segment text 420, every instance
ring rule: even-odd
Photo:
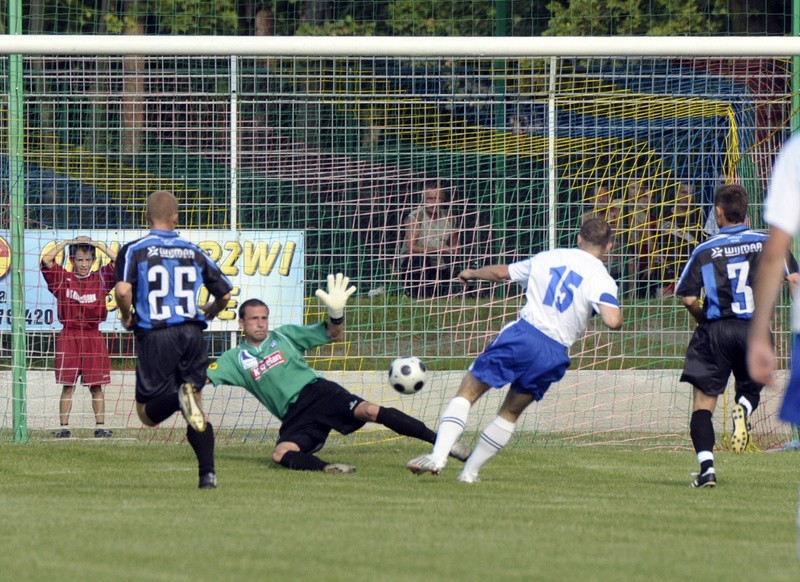
[[[37,308],[32,310],[26,308],[25,315],[25,320],[28,325],[52,325],[54,321],[54,314],[52,309],[41,309]],[[12,309],[0,309],[0,322],[4,322],[8,324],[12,324]]]

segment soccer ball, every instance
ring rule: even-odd
[[[414,394],[420,391],[424,387],[426,379],[427,373],[425,364],[418,358],[414,356],[403,356],[395,359],[390,366],[388,374],[389,380],[389,384],[393,389],[402,394]]]

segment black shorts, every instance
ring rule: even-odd
[[[313,453],[319,451],[324,445],[331,430],[335,430],[341,434],[347,435],[363,427],[365,423],[354,416],[355,409],[364,400],[346,390],[337,383],[320,378],[304,387],[295,403],[291,406],[282,423],[277,443],[292,442],[298,445],[302,453]]]
[[[136,375],[136,401],[143,404],[160,395],[176,392],[182,383],[191,383],[200,391],[207,381],[206,371],[209,361],[207,345],[200,326],[192,324],[183,324],[154,330],[137,330],[135,335],[137,356]]]
[[[747,320],[731,319],[723,319],[702,323],[697,327],[687,348],[684,367],[680,380],[691,384],[705,394],[711,396],[718,396],[724,392],[732,371],[736,382],[736,394],[760,394],[764,384],[755,383],[751,378],[747,368],[747,339],[749,324]]]

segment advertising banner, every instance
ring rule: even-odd
[[[304,231],[272,231],[178,230],[181,236],[200,247],[221,269],[233,285],[232,298],[226,310],[209,324],[210,330],[233,331],[238,329],[238,305],[247,299],[259,298],[270,307],[270,328],[286,324],[302,324],[304,305]],[[54,296],[49,292],[41,273],[40,264],[42,255],[61,241],[87,236],[93,240],[103,242],[113,251],[118,251],[124,244],[147,234],[146,230],[29,230],[25,232],[24,251],[24,284],[26,329],[30,331],[53,331],[61,329]],[[10,240],[8,233],[0,232],[0,330],[6,331],[11,329]],[[99,328],[104,331],[123,330],[118,318],[115,299],[112,292],[106,299],[109,315]],[[55,260],[67,270],[72,269],[68,247]],[[98,250],[93,271],[110,262],[110,258]],[[195,301],[202,306],[210,299],[204,286]]]

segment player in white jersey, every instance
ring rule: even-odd
[[[800,232],[800,134],[795,134],[783,146],[775,162],[765,203],[763,217],[769,228],[769,237],[764,246],[756,282],[754,296],[755,308],[749,329],[747,361],[750,375],[754,380],[771,386],[775,386],[776,359],[770,331],[770,325],[776,301],[786,274],[784,270],[784,260],[794,237]],[[792,332],[792,361],[790,377],[779,413],[781,419],[796,425],[800,423],[800,305],[795,291],[791,326]],[[800,507],[798,507],[797,526],[798,530],[797,551],[800,559]]]
[[[484,280],[498,282],[511,280],[525,285],[527,301],[516,321],[506,325],[472,364],[463,379],[457,394],[442,413],[432,453],[415,458],[406,465],[414,474],[429,473],[438,475],[444,467],[451,449],[463,433],[471,405],[492,387],[499,388],[511,385],[497,416],[481,435],[478,443],[459,476],[459,482],[476,483],[481,467],[508,443],[513,433],[517,419],[531,402],[540,400],[553,382],[561,380],[571,362],[567,350],[584,332],[590,318],[597,312],[610,329],[621,329],[622,317],[617,296],[617,285],[606,269],[602,259],[612,246],[610,225],[602,218],[594,217],[583,222],[578,239],[578,248],[547,250],[523,261],[464,270],[458,275],[461,282]]]
[[[793,238],[800,232],[800,137],[796,136],[785,143],[775,163],[765,204],[763,218],[769,225],[769,236],[763,248],[754,294],[755,308],[750,326],[748,342],[748,365],[750,373],[754,380],[773,386],[775,382],[773,374],[776,368],[776,359],[770,333],[770,324],[775,305],[783,280],[787,278],[784,262]],[[800,425],[800,308],[795,294],[791,325],[792,333],[792,359],[791,374],[779,415],[783,420]]]

